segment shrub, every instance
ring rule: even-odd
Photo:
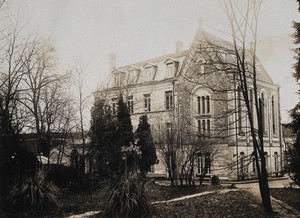
[[[53,164],[47,173],[46,179],[49,181],[51,181],[56,185],[61,188],[63,188],[67,187],[71,184],[75,183],[77,180],[77,172],[75,168],[61,165],[54,166]]]
[[[105,210],[103,214],[106,217],[142,217],[145,215],[150,214],[151,210],[151,206],[150,204],[144,195],[142,189],[142,185],[138,183],[135,178],[123,178],[120,182],[115,185],[114,190],[111,195],[106,205],[105,206]]]
[[[218,176],[214,175],[213,174],[211,181],[211,185],[220,185],[220,180]]]
[[[54,208],[58,206],[57,193],[58,195],[58,188],[50,182],[46,182],[42,173],[37,173],[36,175],[24,178],[19,181],[14,185],[12,187],[8,194],[5,207],[7,211],[15,212],[36,211],[41,211]]]

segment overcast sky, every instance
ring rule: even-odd
[[[175,52],[175,42],[179,40],[183,42],[184,49],[189,47],[198,27],[199,19],[203,20],[203,29],[216,35],[220,34],[217,30],[227,31],[226,19],[219,4],[218,0],[113,0],[106,1],[102,0],[20,0],[16,1],[6,0],[9,7],[9,14],[12,19],[19,15],[20,24],[24,25],[27,33],[36,33],[53,40],[59,62],[60,69],[65,70],[72,67],[79,60],[84,65],[88,75],[87,79],[89,91],[95,89],[96,85],[108,77],[108,53],[115,53],[117,57],[117,65],[119,66],[132,63],[167,53]],[[275,83],[281,85],[281,106],[283,122],[288,120],[287,112],[298,102],[299,98],[296,94],[297,88],[295,80],[291,77],[293,70],[290,66],[294,63],[292,50],[293,46],[291,35],[294,31],[291,26],[293,20],[299,20],[296,0],[263,0],[260,16],[258,56]]]

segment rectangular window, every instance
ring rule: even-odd
[[[199,155],[197,159],[197,173],[203,175],[211,173],[211,161],[210,154],[208,153],[204,154],[206,155],[200,154]]]
[[[205,120],[202,120],[202,133],[205,134],[206,132]]]
[[[172,128],[171,130],[172,126],[171,128],[171,123],[166,123],[166,126],[167,136],[170,136],[171,134]]]
[[[169,91],[165,92],[165,106],[166,110],[172,110],[173,108],[173,93],[172,91]]]
[[[201,158],[198,157],[197,160],[197,173],[200,174],[201,174],[201,170],[202,166]]]
[[[199,119],[201,120],[197,120],[197,125],[198,133],[201,134],[205,134],[209,135],[211,132],[211,123],[210,119]]]
[[[197,121],[198,125],[198,132],[200,135],[201,131],[201,120],[199,120]]]
[[[210,134],[211,125],[210,124],[210,120],[207,120],[207,128],[206,126],[207,130],[207,134]]]
[[[206,173],[209,173],[207,174],[211,173],[211,160],[210,155],[211,154],[207,153],[205,155],[205,167]]]
[[[127,105],[128,111],[131,115],[134,111],[133,108],[133,96],[129,96],[127,99]]]
[[[145,94],[144,97],[144,111],[149,112],[151,111],[151,101],[150,94]]]
[[[117,98],[113,98],[112,101],[112,114],[115,115],[116,115],[117,111],[117,101],[118,99]]]

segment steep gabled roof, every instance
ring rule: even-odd
[[[183,63],[183,65],[179,74],[183,74],[184,68],[189,66],[189,64],[188,63],[196,57],[195,52],[196,54],[196,50],[202,42],[211,42],[216,44],[217,45],[228,47],[232,47],[233,45],[232,43],[228,41],[203,30],[202,27],[199,27],[197,32],[187,53],[187,57]],[[265,69],[262,64],[256,56],[257,77],[258,80],[268,83],[273,84],[273,82],[270,76]],[[250,51],[248,51],[249,55],[250,57]]]

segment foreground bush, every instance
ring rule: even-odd
[[[110,197],[109,200],[105,206],[105,210],[103,214],[106,217],[142,217],[151,213],[151,206],[146,198],[143,193],[142,186],[135,178],[123,178],[120,182],[116,184]]]
[[[58,206],[58,199],[57,201],[58,188],[51,183],[45,181],[43,173],[37,173],[36,175],[24,178],[19,181],[14,185],[12,187],[8,194],[5,207],[5,210],[12,212],[38,211],[42,211],[54,208]]]

